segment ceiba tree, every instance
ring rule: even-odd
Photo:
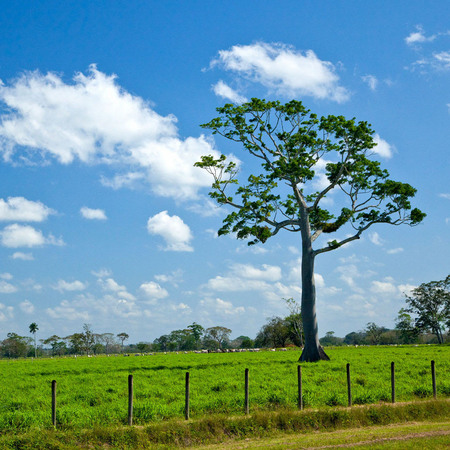
[[[299,361],[315,361],[328,358],[319,344],[316,311],[316,295],[314,279],[314,263],[317,255],[331,251],[360,238],[361,234],[371,226],[381,223],[396,225],[404,224],[417,225],[426,215],[417,208],[412,209],[410,201],[417,191],[408,184],[390,180],[388,172],[380,167],[380,163],[370,158],[374,155],[373,131],[367,122],[358,122],[339,116],[318,117],[303,106],[299,100],[285,103],[253,99],[239,106],[228,104],[217,109],[220,116],[201,126],[241,145],[246,152],[261,161],[261,173],[251,174],[245,183],[238,183],[239,164],[221,155],[218,159],[206,154],[195,165],[206,170],[213,176],[212,191],[208,194],[220,205],[229,205],[234,209],[225,218],[217,234],[224,235],[235,232],[239,239],[250,239],[249,244],[263,243],[283,230],[300,233],[302,254],[301,265],[302,298],[301,305],[305,345]],[[352,235],[341,240],[331,239],[320,248],[314,249],[313,244],[322,233],[333,233],[345,226],[352,227]],[[344,205],[339,209],[329,210],[323,207],[324,199],[332,194]]]

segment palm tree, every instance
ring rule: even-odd
[[[36,337],[36,333],[38,330],[39,329],[37,323],[34,322],[29,325],[30,334],[31,333],[32,333],[34,337],[34,343],[35,355],[35,359],[37,356],[37,352]]]

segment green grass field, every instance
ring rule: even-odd
[[[130,373],[134,378],[134,424],[143,425],[170,419],[183,419],[185,372],[190,372],[191,388],[191,418],[196,419],[212,414],[242,415],[244,406],[244,369],[250,370],[250,412],[295,409],[297,404],[297,367],[298,351],[276,352],[211,354],[161,354],[125,357],[121,356],[64,358],[33,360],[0,360],[0,432],[51,428],[51,380],[57,380],[57,421],[59,429],[81,429],[89,427],[123,425],[127,423],[128,390],[127,379]],[[432,398],[430,360],[436,361],[437,395],[441,398],[450,397],[450,346],[416,346],[389,347],[327,348],[331,361],[302,365],[303,387],[303,400],[306,409],[321,407],[347,405],[346,364],[351,363],[353,405],[391,401],[390,364],[394,360],[396,367],[396,398],[398,402]]]

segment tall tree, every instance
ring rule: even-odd
[[[401,342],[405,344],[409,344],[417,342],[418,338],[420,335],[420,329],[416,327],[413,319],[409,313],[404,309],[406,308],[401,308],[398,313],[396,320],[396,324],[395,328],[399,335]]]
[[[218,349],[222,349],[225,343],[227,343],[232,330],[222,326],[211,327],[206,329],[205,334],[205,340],[211,340],[216,344]]]
[[[118,334],[117,333],[117,337],[121,340],[121,346],[122,352],[123,354],[124,345],[124,341],[129,339],[129,335],[127,333],[123,332]]]
[[[38,324],[34,322],[29,325],[29,330],[31,334],[33,334],[34,339],[34,343],[35,357],[37,357],[37,349],[36,336],[36,332],[39,330],[38,325]]]
[[[405,310],[416,315],[415,324],[417,328],[423,331],[430,331],[435,334],[439,343],[443,343],[443,335],[442,330],[446,327],[450,328],[450,274],[444,280],[438,281],[432,281],[428,283],[423,283],[418,287],[412,290],[411,295],[406,295],[406,301],[409,307]]]
[[[418,208],[412,209],[410,201],[417,191],[408,184],[390,180],[388,172],[380,167],[380,163],[372,159],[376,145],[372,136],[374,132],[368,123],[332,116],[318,118],[297,101],[285,103],[253,99],[240,106],[228,104],[217,109],[220,116],[201,126],[243,146],[244,150],[261,162],[262,170],[250,175],[246,183],[237,181],[238,165],[222,155],[217,159],[210,155],[203,156],[196,166],[204,169],[214,177],[210,195],[218,204],[231,206],[234,210],[224,219],[219,235],[235,233],[238,239],[250,239],[249,245],[266,241],[281,230],[300,233],[302,254],[301,267],[301,281],[302,287],[301,310],[305,342],[300,361],[315,361],[328,358],[319,344],[314,276],[314,265],[316,256],[336,249],[359,238],[361,234],[375,224],[417,225],[426,216]],[[322,248],[314,249],[313,244],[322,233],[333,233],[339,230],[342,236],[351,231],[351,235],[342,239],[331,239]],[[334,198],[342,202],[342,208],[330,210],[323,208],[323,200],[336,191],[340,192]],[[345,224],[348,230],[342,232]]]

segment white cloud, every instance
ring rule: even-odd
[[[13,81],[10,85],[0,84],[0,99],[6,106],[0,116],[0,152],[6,161],[22,160],[28,156],[34,161],[54,159],[63,164],[69,164],[76,160],[93,164],[107,164],[111,170],[118,170],[110,183],[117,187],[139,180],[147,181],[157,195],[182,199],[195,197],[199,188],[210,186],[210,175],[192,165],[203,155],[212,154],[219,156],[212,146],[211,142],[204,137],[180,139],[175,117],[171,115],[164,117],[158,114],[141,98],[130,94],[119,86],[114,75],[109,77],[92,65],[86,75],[82,73],[76,74],[72,83],[65,83],[60,76],[52,73],[27,72]],[[108,183],[108,179],[104,178],[104,184]]]
[[[3,246],[11,248],[24,247],[31,247],[42,246],[47,244],[52,245],[65,245],[61,238],[57,239],[51,234],[47,237],[44,236],[41,231],[29,226],[25,226],[17,224],[13,224],[4,228],[0,233],[1,242]]]
[[[23,260],[26,261],[31,261],[35,259],[31,253],[16,252],[10,257],[13,259]]]
[[[404,249],[400,247],[396,248],[395,248],[387,250],[387,253],[390,254],[395,254],[400,253],[404,251]]]
[[[371,232],[373,233],[369,233],[369,240],[375,245],[379,246],[383,245],[383,241],[377,232]]]
[[[134,301],[135,297],[127,291],[127,288],[118,284],[113,278],[108,278],[106,279],[99,279],[98,282],[104,291],[112,292],[120,298],[130,301]]]
[[[91,274],[98,278],[103,278],[110,277],[112,274],[112,272],[108,269],[103,268],[97,271],[92,271]]]
[[[0,303],[0,322],[5,322],[12,319],[14,316],[14,308],[10,306],[5,306],[4,304]]]
[[[439,197],[449,200],[450,200],[450,193],[443,193],[439,194]]]
[[[372,281],[371,287],[371,291],[378,294],[396,294],[397,292],[397,288],[392,282],[386,281],[387,282],[379,281]]]
[[[235,315],[239,315],[245,313],[245,308],[241,306],[236,307],[229,301],[223,300],[219,298],[211,299],[213,298],[208,298],[200,301],[200,305],[202,308],[215,313],[222,317],[225,315],[228,316]]]
[[[0,294],[9,294],[17,292],[17,288],[11,284],[3,280],[1,280],[0,283]]]
[[[381,157],[389,159],[393,156],[394,148],[394,147],[390,145],[387,141],[384,140],[376,133],[373,138],[374,141],[377,145],[372,149],[374,153],[380,156]]]
[[[6,201],[0,198],[0,221],[13,221],[36,222],[41,222],[47,219],[48,216],[56,212],[49,208],[40,202],[36,202],[28,200],[23,197],[9,197]]]
[[[46,312],[49,317],[53,319],[76,320],[80,319],[84,321],[89,321],[90,317],[89,313],[85,310],[81,310],[77,307],[72,305],[68,300],[63,300],[60,305],[53,308],[47,308]]]
[[[147,226],[148,232],[153,235],[161,235],[168,245],[165,248],[166,251],[194,251],[190,243],[193,237],[189,226],[185,224],[181,218],[175,215],[173,216],[168,215],[167,211],[163,211],[148,219]]]
[[[330,62],[320,60],[311,49],[303,53],[290,46],[279,43],[269,44],[261,42],[249,45],[235,45],[229,50],[221,50],[217,59],[211,62],[211,66],[219,65],[225,69],[250,80],[259,83],[278,94],[293,97],[310,96],[321,99],[327,98],[339,102],[347,101],[350,93],[343,87],[339,85],[339,78],[336,73],[335,66]]]
[[[21,302],[19,306],[20,306],[21,310],[27,314],[31,314],[34,313],[35,309],[34,305],[28,300],[24,300],[26,301]]]
[[[86,207],[82,207],[80,210],[81,215],[85,218],[91,220],[107,220],[107,217],[104,210],[100,209],[93,209]]]
[[[221,80],[214,85],[213,86],[213,90],[216,95],[229,100],[234,103],[241,104],[247,101],[246,97],[242,96],[224,82]]]
[[[86,289],[86,284],[82,282],[77,280],[72,282],[68,282],[63,280],[59,280],[56,286],[54,286],[54,289],[60,291],[60,292],[69,291],[80,291]]]
[[[2,273],[1,275],[0,273],[0,278],[4,280],[10,280],[14,277],[9,273]]]
[[[375,91],[377,87],[378,83],[378,79],[375,76],[371,75],[366,75],[361,77],[363,81],[367,84],[372,91]]]
[[[422,26],[418,25],[417,27],[416,25],[416,31],[409,34],[405,39],[406,44],[411,45],[413,45],[428,42],[432,42],[437,36],[438,35],[425,36],[425,33]]]
[[[231,266],[232,272],[236,275],[247,279],[262,280],[270,282],[277,281],[282,277],[281,267],[264,264],[259,268],[249,264],[242,264],[236,263]]]
[[[140,287],[140,288],[145,294],[149,299],[153,300],[162,299],[168,297],[169,294],[167,290],[161,287],[158,283],[151,281],[149,282],[143,283]]]

